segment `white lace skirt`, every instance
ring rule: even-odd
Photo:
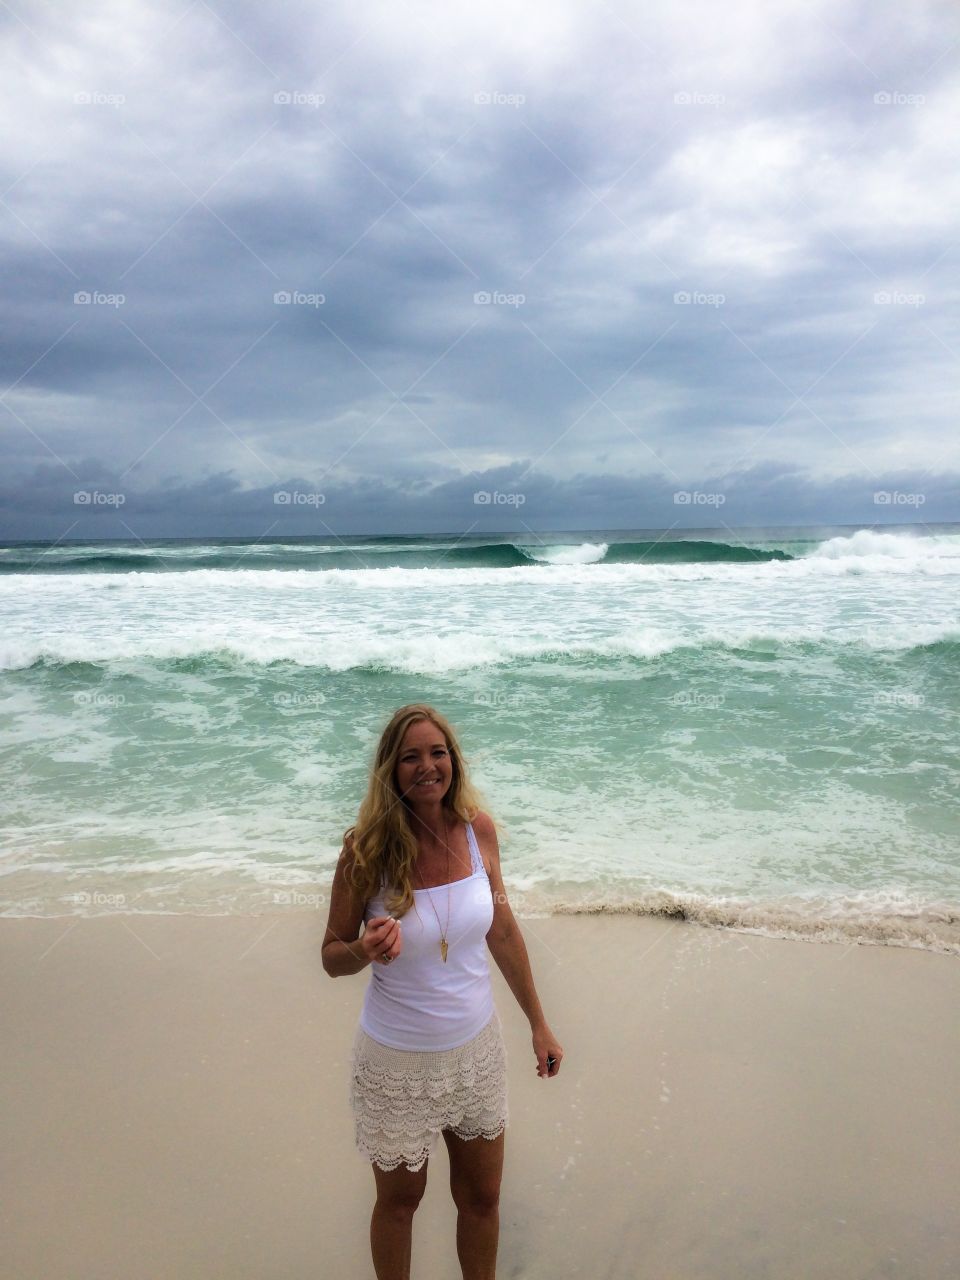
[[[374,1040],[359,1025],[354,1040],[349,1098],[354,1117],[357,1150],[384,1170],[395,1169],[402,1162],[411,1173],[419,1169],[436,1148],[441,1129],[450,1129],[464,1140],[481,1136],[491,1140],[503,1133],[508,1121],[506,1054],[499,1014],[495,1009],[489,1023],[470,1041],[453,1049],[421,1052],[396,1049]]]

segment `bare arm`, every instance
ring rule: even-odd
[[[475,834],[489,858],[489,876],[494,905],[494,919],[487,936],[488,946],[508,985],[530,1023],[537,1074],[542,1078],[556,1077],[563,1057],[563,1049],[547,1023],[536,991],[526,947],[518,924],[509,905],[503,883],[495,825],[488,815],[479,813],[473,823]]]
[[[516,926],[514,932],[503,939],[493,939],[488,942],[490,950],[507,983],[534,1031],[545,1028],[547,1024],[536,990],[526,947],[520,928]]]
[[[360,931],[363,920],[365,904],[360,900],[347,875],[351,854],[345,843],[335,870],[327,925],[321,949],[321,957],[324,970],[332,977],[352,975],[359,972],[385,951],[396,950],[395,944],[399,927],[394,921],[376,922],[382,919],[370,920],[361,938]]]
[[[526,946],[520,928],[511,910],[503,883],[496,830],[493,822],[486,814],[480,815],[473,825],[478,841],[482,839],[491,864],[489,877],[494,904],[494,919],[487,936],[488,947],[513,994],[534,1030],[545,1028],[547,1024],[536,990]]]

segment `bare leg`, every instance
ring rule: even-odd
[[[377,1199],[371,1216],[370,1239],[374,1269],[378,1280],[410,1280],[413,1217],[426,1188],[428,1160],[417,1172],[411,1172],[402,1164],[387,1173],[372,1162],[377,1189]]]
[[[495,1280],[499,1230],[499,1198],[505,1147],[505,1132],[492,1141],[481,1136],[467,1140],[457,1137],[452,1131],[444,1130],[443,1136],[449,1151],[451,1192],[458,1211],[456,1243],[458,1255],[464,1280]]]

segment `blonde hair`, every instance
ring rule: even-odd
[[[367,792],[359,808],[357,822],[345,831],[344,840],[353,861],[348,864],[349,878],[354,888],[365,904],[380,891],[382,877],[386,882],[384,905],[392,916],[403,916],[414,905],[412,869],[418,854],[418,842],[410,824],[408,804],[396,786],[396,767],[404,737],[411,725],[427,720],[434,724],[444,736],[452,765],[452,780],[441,802],[448,820],[471,822],[480,810],[481,796],[469,779],[467,767],[454,728],[446,718],[429,705],[416,703],[397,708],[381,733],[368,781]]]

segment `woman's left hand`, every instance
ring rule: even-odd
[[[548,1026],[544,1025],[534,1030],[532,1039],[533,1047],[537,1060],[537,1074],[541,1077],[557,1076],[563,1056],[563,1050]],[[548,1065],[548,1056],[554,1059],[553,1063]]]

